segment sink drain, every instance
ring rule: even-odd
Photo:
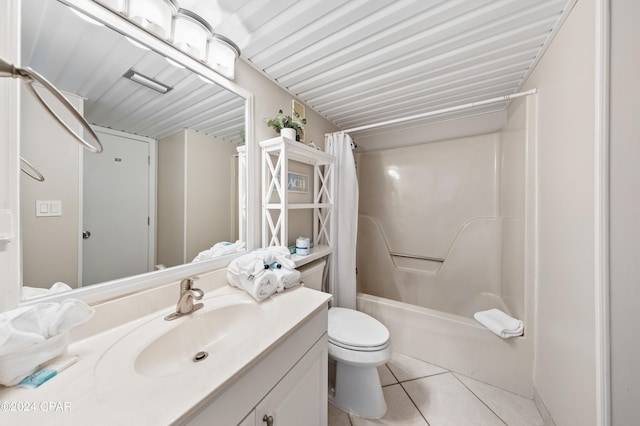
[[[208,353],[204,351],[200,351],[193,357],[193,361],[196,362],[202,361],[203,360],[207,358],[209,354]]]

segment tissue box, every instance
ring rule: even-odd
[[[38,370],[41,365],[65,353],[67,350],[69,342],[69,332],[64,332],[49,338],[41,342],[27,346],[17,351],[0,356],[0,384],[7,386],[12,386],[18,384],[22,379]]]

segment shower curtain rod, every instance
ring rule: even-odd
[[[537,89],[534,88],[523,92],[502,96],[481,101],[478,101],[456,106],[429,112],[391,120],[381,122],[352,128],[344,130],[345,133],[353,132],[400,123],[447,113],[467,109],[472,107],[484,105],[526,96],[537,93]]]

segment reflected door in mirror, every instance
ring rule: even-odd
[[[84,219],[83,235],[89,236],[83,240],[82,286],[150,271],[153,257],[150,227],[150,182],[152,178],[150,170],[150,144],[155,143],[153,139],[136,137],[118,132],[98,132],[105,148],[102,155],[84,154],[84,165],[83,215]]]

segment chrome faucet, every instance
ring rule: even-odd
[[[166,316],[165,320],[170,321],[186,315],[189,315],[203,307],[202,303],[193,304],[194,300],[201,300],[205,293],[200,289],[193,287],[193,282],[200,278],[198,277],[191,277],[182,280],[180,283],[180,293],[178,302],[176,306],[176,311]]]

